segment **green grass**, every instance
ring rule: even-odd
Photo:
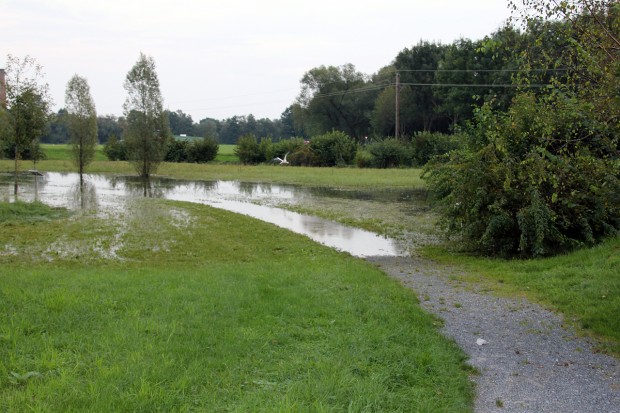
[[[41,148],[45,154],[47,160],[62,161],[72,161],[72,145],[54,144],[41,144]],[[103,145],[98,145],[96,149],[94,160],[97,161],[103,161],[108,160],[103,151]]]
[[[34,223],[38,221],[53,220],[67,215],[67,211],[63,209],[55,208],[50,207],[40,202],[27,203],[18,201],[12,203],[0,202],[0,225],[6,227],[11,225],[29,223]]]
[[[603,340],[601,348],[620,357],[620,237],[615,237],[598,246],[551,258],[524,260],[507,260],[479,258],[451,253],[444,249],[427,250],[427,253],[442,261],[468,269],[465,278],[471,282],[486,284],[488,288],[501,294],[522,295],[560,311],[565,315],[568,322],[572,322],[583,331],[594,335]]]
[[[235,155],[234,150],[236,147],[236,145],[228,144],[220,144],[219,147],[218,153],[216,157],[215,162],[224,163],[239,163],[239,158]]]
[[[0,226],[0,411],[72,412],[79,411],[189,412],[240,411],[316,412],[347,411],[471,412],[472,390],[462,352],[438,333],[435,319],[421,311],[413,294],[366,262],[318,245],[303,237],[258,221],[200,205],[144,199],[132,204],[117,218],[105,220],[81,214],[56,219],[12,221],[10,228]]]

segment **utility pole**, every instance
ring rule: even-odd
[[[396,74],[395,85],[395,139],[399,139],[400,120],[399,107],[399,102],[400,80],[400,74],[397,70]]]

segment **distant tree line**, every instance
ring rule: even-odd
[[[207,118],[194,122],[191,116],[180,110],[174,111],[165,110],[171,133],[178,136],[183,135],[198,137],[210,137],[223,144],[235,144],[240,136],[251,134],[261,137],[272,137],[276,139],[287,139],[297,136],[304,136],[302,132],[293,127],[290,110],[286,111],[280,119],[256,119],[253,115],[235,116],[222,120]],[[67,128],[67,111],[63,108],[56,113],[51,114],[44,133],[41,138],[41,142],[46,143],[60,144],[69,142],[69,132]],[[106,144],[112,136],[118,139],[122,138],[123,132],[127,126],[125,116],[105,115],[97,117],[98,141],[102,144]]]
[[[197,121],[181,110],[165,110],[172,134],[212,138],[223,144],[235,144],[240,136],[253,135],[260,139],[268,137],[276,141],[296,137],[308,138],[336,130],[341,131],[359,141],[368,137],[411,136],[418,132],[433,132],[450,133],[472,121],[475,109],[487,103],[499,110],[507,109],[516,92],[513,81],[522,67],[524,54],[535,45],[544,53],[556,53],[554,31],[543,25],[532,25],[528,30],[522,31],[511,26],[504,27],[480,40],[461,39],[449,44],[422,41],[401,51],[390,64],[371,75],[360,73],[351,63],[340,66],[320,66],[307,71],[301,79],[301,90],[296,100],[277,119],[257,118],[251,114],[234,116],[220,120],[207,117]],[[64,143],[70,141],[66,125],[66,109],[61,109],[51,116],[41,141],[48,143]],[[127,124],[124,116],[105,115],[97,117],[98,139],[103,145],[113,136],[120,139]],[[396,107],[397,93],[399,122],[396,132]]]

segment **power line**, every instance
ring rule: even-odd
[[[399,69],[395,72],[420,72],[424,73],[433,72],[473,72],[487,72],[496,73],[506,72],[510,73],[523,72],[534,72],[538,73],[547,72],[564,72],[570,70],[566,68],[561,68],[557,69],[531,69],[527,70],[519,69],[403,69]]]
[[[413,86],[426,86],[449,87],[496,87],[511,88],[526,87],[541,88],[551,86],[551,84],[530,84],[526,85],[516,84],[468,84],[446,83],[400,83],[400,85]]]

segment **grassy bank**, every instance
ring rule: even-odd
[[[461,352],[437,333],[434,319],[421,311],[413,295],[370,265],[273,226],[205,206],[156,200],[138,200],[114,219],[104,220],[86,215],[62,216],[56,210],[44,208],[29,214],[3,213],[0,229],[0,411],[167,411],[405,411],[426,412],[471,410],[471,389]]]

